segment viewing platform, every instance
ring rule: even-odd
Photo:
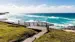
[[[9,23],[10,24],[14,24],[23,25],[29,27],[33,26],[31,27],[35,26],[36,27],[37,26],[42,27],[46,27],[48,25],[49,26],[53,26],[55,25],[47,22],[35,21],[24,21],[16,20],[18,21],[6,20],[0,20],[0,21]]]

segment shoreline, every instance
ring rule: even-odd
[[[75,30],[65,30],[63,31],[70,32],[75,32]]]
[[[11,20],[7,18],[0,18],[0,21],[10,23],[15,24],[24,25],[28,26],[28,25],[33,23],[34,21],[34,26],[38,23],[39,24],[43,23],[41,24],[44,25],[46,23],[50,25],[49,28],[58,29],[66,29],[64,28],[68,29],[70,26],[70,28],[75,26],[67,25],[62,25],[54,24],[49,22],[43,21],[36,21],[32,20],[28,21],[24,21],[16,19],[15,20]]]
[[[26,25],[29,25],[30,22],[30,24],[34,23],[34,25],[33,25],[34,27],[37,23],[41,23],[39,24],[43,23],[41,24],[44,25],[46,23],[50,25],[52,26],[49,26],[49,28],[60,29],[66,29],[64,28],[68,29],[70,27],[75,27],[73,26],[58,26],[58,27],[55,25],[51,23],[47,22],[35,21],[25,21],[27,22],[19,20],[13,21],[15,20],[2,19],[4,20],[0,20],[1,22],[5,22],[13,24]],[[25,24],[25,23],[26,23],[27,24]]]

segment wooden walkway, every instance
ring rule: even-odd
[[[26,28],[28,28],[37,29],[42,31],[40,32],[39,33],[34,35],[34,36],[28,38],[21,42],[32,42],[36,39],[37,39],[43,35],[47,32],[46,27],[44,27],[32,26],[32,27],[30,26]]]
[[[36,26],[28,26],[27,28],[35,29],[42,30],[46,30],[46,27]]]

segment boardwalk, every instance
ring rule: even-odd
[[[26,28],[38,29],[38,30],[42,30],[40,33],[36,34],[33,36],[28,38],[21,42],[32,42],[36,39],[37,39],[41,36],[45,34],[47,32],[46,27],[42,27],[34,26],[31,27],[30,25],[29,27]]]

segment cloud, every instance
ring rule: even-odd
[[[13,13],[74,13],[75,11],[75,6],[71,5],[69,6],[65,5],[55,6],[51,6],[44,4],[36,6],[33,5],[29,6],[23,6],[11,5],[0,5],[0,12],[8,12],[6,11]]]

